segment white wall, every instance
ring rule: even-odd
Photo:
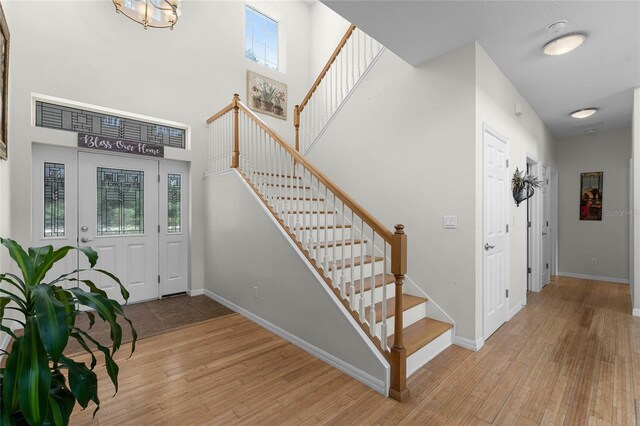
[[[587,275],[625,281],[629,279],[629,163],[632,141],[630,128],[615,131],[601,132],[559,140],[557,144],[557,156],[559,175],[559,268],[560,273]],[[604,172],[603,205],[603,221],[579,221],[580,179],[580,172]],[[591,264],[595,257],[597,264]]]
[[[314,81],[317,77],[349,27],[350,23],[321,2],[317,1],[310,4],[310,43],[312,55],[310,62],[310,81]],[[302,102],[301,98],[294,103]]]
[[[414,68],[389,51],[385,51],[329,127],[309,155],[309,159],[365,208],[390,229],[397,223],[405,224],[408,237],[408,276],[456,321],[456,335],[474,339],[475,293],[474,237],[476,220],[474,213],[475,193],[474,123],[475,99],[474,45],[468,45]],[[449,214],[458,215],[459,229],[443,230],[442,217]]]
[[[205,179],[207,205],[206,218],[206,233],[212,237],[207,239],[206,254],[207,290],[242,308],[311,345],[340,360],[347,372],[375,387],[376,382],[379,391],[386,392],[387,366],[381,362],[380,356],[356,330],[355,322],[349,320],[346,312],[341,312],[336,301],[330,298],[324,282],[320,282],[295,248],[248,186],[237,173],[230,173]]]
[[[527,155],[532,157],[552,168],[557,169],[553,157],[553,137],[543,122],[480,45],[476,43],[476,192],[480,195],[483,191],[483,127],[485,123],[508,139],[508,144],[510,163],[509,174],[513,173],[515,169],[526,170]],[[526,302],[527,280],[527,226],[526,203],[517,208],[513,199],[510,195],[508,201],[510,208],[509,221],[510,225],[509,242],[509,312],[514,313]],[[476,200],[476,210],[477,220],[475,253],[476,257],[476,280],[478,284],[476,333],[478,337],[482,336],[482,289],[483,271],[482,267],[483,255],[483,200],[479,196]],[[522,115],[518,118],[514,113],[514,103],[520,103],[522,107]],[[538,191],[536,197],[542,192]]]
[[[302,2],[268,2],[284,14],[287,43],[287,75],[269,69],[244,59],[244,3],[235,1],[196,2],[186,0],[182,5],[182,15],[174,30],[146,30],[115,12],[111,1],[40,1],[4,1],[4,7],[12,33],[10,109],[11,173],[11,231],[15,239],[28,244],[31,239],[31,205],[31,142],[73,144],[73,133],[31,127],[31,92],[39,93],[184,123],[191,126],[191,151],[167,149],[167,157],[191,162],[192,219],[191,248],[191,289],[202,288],[205,280],[204,271],[204,191],[201,177],[206,168],[207,134],[205,119],[230,102],[234,91],[246,99],[246,70],[251,69],[287,83],[290,99],[301,99],[309,86],[309,57],[299,52],[309,52],[309,4]],[[265,122],[292,141],[293,125],[290,105],[288,121],[264,116]]]

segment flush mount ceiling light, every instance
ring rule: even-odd
[[[142,25],[146,30],[148,27],[157,28],[168,28],[173,29],[180,15],[179,4],[179,0],[112,0],[115,6],[117,13],[121,13],[130,19]]]
[[[581,119],[587,118],[595,114],[598,110],[597,108],[585,108],[573,112],[569,115],[574,118]]]
[[[565,54],[570,52],[574,50],[584,43],[587,37],[585,34],[577,33],[573,33],[575,34],[570,34],[559,37],[545,44],[543,48],[543,52],[547,55],[553,56]]]

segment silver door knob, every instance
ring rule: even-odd
[[[83,226],[80,228],[82,232],[86,232],[88,231],[88,227],[87,226]]]
[[[91,240],[90,239],[86,237],[83,237],[79,240],[83,243],[87,243]]]
[[[548,234],[546,232],[542,232],[542,236],[547,236]]]
[[[484,247],[485,250],[487,251],[492,249],[496,247],[493,245],[489,245],[487,242]]]

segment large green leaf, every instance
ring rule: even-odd
[[[57,300],[51,288],[47,285],[38,285],[31,288],[31,292],[33,296],[35,313],[39,330],[39,334],[44,347],[54,362],[58,361],[63,351],[67,345],[69,334],[69,325],[67,321],[67,311],[62,303]]]
[[[109,277],[118,284],[119,288],[120,288],[120,292],[125,302],[129,299],[130,295],[128,291],[121,282],[120,279],[113,274],[105,270],[101,269],[94,269],[94,271],[101,273],[108,276]]]
[[[49,256],[53,251],[53,246],[49,245],[41,247],[29,248],[28,251],[29,258],[32,264],[35,272],[37,271],[45,260],[47,256]]]
[[[76,315],[79,311],[77,311],[74,300],[73,295],[69,292],[59,287],[55,286],[51,286],[53,292],[56,299],[64,306],[66,314],[66,320],[69,327],[73,327],[75,325]]]
[[[77,250],[85,255],[90,264],[91,268],[93,268],[97,262],[98,258],[97,252],[90,247],[82,247],[64,246],[49,253],[35,270],[35,282],[38,283],[44,279],[47,273],[54,265],[56,263],[64,258],[70,250]],[[73,275],[75,271],[64,275]]]
[[[69,278],[68,281],[73,282],[80,282],[86,285],[92,293],[100,294],[102,296],[106,298],[108,298],[108,297],[107,293],[103,290],[97,287],[93,281],[87,279],[83,279]]]
[[[19,307],[23,314],[26,314],[27,310],[27,308],[26,301],[22,299],[22,298],[15,294],[6,290],[4,290],[0,288],[0,294],[4,294],[6,298],[7,298],[15,302]]]
[[[68,335],[72,338],[76,339],[76,340],[85,351],[86,352],[91,356],[91,361],[90,370],[94,370],[96,363],[97,365],[97,360],[93,352],[89,347],[85,340],[84,339],[79,333],[75,332],[72,332]]]
[[[78,328],[75,328],[74,331],[83,336],[94,344],[104,355],[107,372],[114,386],[116,394],[118,390],[118,380],[119,368],[117,364],[113,359],[111,353],[110,355],[109,349],[101,344],[86,332]]]
[[[52,375],[52,386],[49,395],[49,409],[47,418],[43,424],[48,425],[63,426],[69,424],[69,419],[75,404],[75,398],[69,389],[66,388],[64,376],[58,372],[54,372]]]
[[[10,256],[16,263],[21,271],[23,275],[24,281],[27,286],[31,285],[34,275],[34,269],[29,257],[22,247],[18,243],[13,240],[9,239],[0,238],[0,243],[6,247],[9,251]]]
[[[132,336],[132,341],[131,356],[135,351],[137,339],[137,333],[134,327],[132,322],[125,314],[123,309],[117,301],[109,299],[109,303],[110,302],[116,315],[119,315],[129,324]]]
[[[97,379],[97,375],[87,367],[84,363],[79,363],[62,355],[60,363],[68,369],[69,383],[70,390],[81,407],[86,408],[89,402],[92,401],[99,407],[100,403],[98,396],[97,389],[98,384]]]
[[[0,318],[4,318],[4,314],[5,308],[11,301],[12,300],[8,297],[0,297]]]
[[[114,354],[120,347],[122,339],[122,328],[117,322],[114,308],[109,299],[99,294],[85,291],[79,288],[73,288],[68,290],[70,292],[75,296],[79,303],[94,309],[103,320],[107,321],[110,325],[110,336],[113,342],[112,350]]]
[[[19,290],[22,295],[26,295],[26,290],[23,282],[19,279],[14,279],[17,277],[13,277],[9,276],[12,274],[8,274],[4,273],[6,274],[0,274],[0,282],[6,282],[10,284]]]
[[[47,416],[49,391],[51,382],[51,373],[49,367],[49,362],[40,338],[35,318],[30,316],[27,320],[20,346],[20,360],[18,372],[18,380],[19,404],[20,410],[30,425],[41,425]]]
[[[21,361],[20,348],[22,337],[17,337],[12,344],[11,350],[6,360],[5,369],[3,370],[2,385],[2,404],[0,407],[1,411],[11,414],[17,410],[19,406],[18,395],[18,386],[17,373],[20,362]]]

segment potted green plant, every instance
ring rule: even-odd
[[[8,251],[20,272],[20,276],[12,273],[0,273],[0,284],[5,284],[0,290],[0,330],[10,335],[13,339],[10,350],[0,352],[7,356],[4,368],[0,368],[0,425],[67,425],[76,402],[84,409],[92,401],[96,406],[94,417],[100,406],[97,375],[94,371],[97,361],[94,351],[102,352],[107,373],[117,392],[119,367],[112,357],[120,347],[122,340],[122,327],[117,321],[119,316],[131,326],[132,341],[131,354],[135,351],[137,335],[130,320],[126,317],[120,304],[110,298],[90,280],[80,278],[79,273],[91,271],[105,275],[116,282],[125,301],[129,299],[129,294],[116,276],[104,270],[95,268],[99,255],[91,248],[66,246],[55,250],[50,246],[31,248],[26,251],[13,240],[0,238],[0,242]],[[71,250],[77,250],[86,256],[91,268],[77,269],[50,280],[45,277],[55,264],[65,258]],[[91,358],[90,366],[67,357],[64,352],[69,339],[75,339]],[[99,342],[88,333],[96,320],[96,315],[110,326],[110,342],[108,346]],[[85,330],[76,326],[76,317],[82,314],[89,317],[89,328]],[[19,323],[23,328],[23,335],[17,335],[12,328],[5,325],[7,321]],[[76,284],[74,288],[63,288],[65,282]],[[89,307],[91,311],[81,312],[80,306]],[[18,313],[18,317],[7,314],[12,311]],[[86,289],[80,288],[81,283]]]
[[[542,183],[537,176],[528,174],[524,171],[520,172],[518,168],[516,168],[512,180],[512,194],[517,207],[524,201],[532,197],[535,192],[535,188],[539,188]]]

